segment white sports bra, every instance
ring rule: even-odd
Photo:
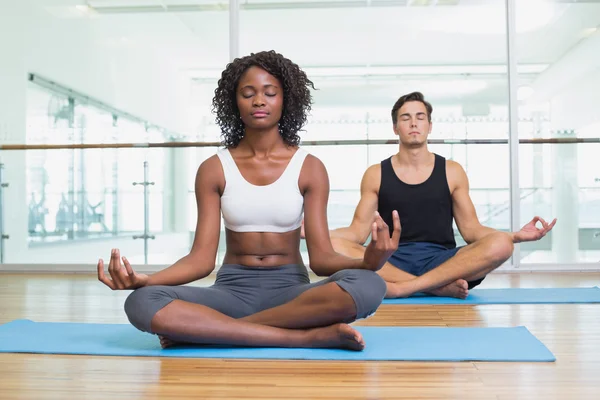
[[[223,167],[225,179],[225,189],[221,198],[221,210],[225,227],[230,230],[238,232],[286,232],[294,230],[301,226],[304,208],[304,200],[298,186],[299,176],[305,159],[308,153],[300,147],[292,157],[282,175],[274,182],[268,185],[254,185],[248,182],[242,175],[228,149],[219,150],[217,154]]]

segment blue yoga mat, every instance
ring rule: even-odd
[[[408,298],[394,299],[384,299],[383,304],[430,304],[434,305],[453,304],[467,305],[470,304],[553,304],[596,303],[600,303],[600,288],[596,287],[590,288],[514,288],[492,289],[472,289],[466,299],[460,299],[445,297],[428,296],[421,294],[414,295]]]
[[[534,336],[525,327],[497,328],[392,327],[355,327],[362,333],[367,347],[361,352],[336,349],[266,348],[253,348],[213,346],[195,346],[161,349],[156,336],[138,331],[132,325],[124,324],[46,323],[27,320],[16,320],[0,326],[0,353],[80,354],[110,356],[146,356],[202,358],[274,359],[331,360],[399,360],[422,361],[523,361],[542,362],[555,361],[554,355]]]

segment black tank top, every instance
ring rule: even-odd
[[[414,185],[407,184],[400,180],[392,168],[391,157],[381,162],[381,180],[378,199],[378,211],[384,221],[389,225],[390,236],[393,231],[392,210],[398,210],[401,224],[401,236],[400,243],[407,242],[425,242],[438,244],[450,249],[456,247],[452,223],[453,223],[452,201],[446,175],[446,159],[436,153],[433,171],[429,178],[422,183]]]

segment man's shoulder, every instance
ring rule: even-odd
[[[373,164],[369,166],[366,170],[363,175],[361,185],[364,192],[365,189],[372,190],[378,193],[381,179],[381,163],[376,163],[378,164]]]
[[[370,180],[375,179],[380,179],[382,170],[381,163],[376,163],[378,164],[373,164],[369,166],[366,170],[364,174],[364,177],[370,179]]]
[[[460,163],[450,159],[445,159],[446,166],[446,170],[450,173],[455,174],[460,174],[464,173],[464,169]]]
[[[468,178],[466,172],[461,164],[453,160],[446,159],[446,174],[451,193],[453,193],[455,188],[468,185]]]
[[[365,174],[369,174],[380,173],[381,171],[381,163],[377,163],[371,165],[366,169]]]

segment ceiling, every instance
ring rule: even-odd
[[[507,104],[505,8],[503,0],[405,0],[331,1],[240,0],[240,55],[272,48],[313,72],[311,76],[320,89],[314,96],[318,104],[356,105],[365,103],[387,105],[401,94],[413,90],[421,90],[437,102],[447,102]],[[188,0],[28,0],[48,15],[74,27],[84,23],[93,27],[98,46],[144,49],[161,55],[191,77],[205,76],[211,85],[229,59],[229,23],[228,2]],[[571,51],[590,36],[600,24],[600,1],[557,1],[528,0],[517,1],[516,17],[518,65],[523,72],[530,65],[535,72],[520,74],[520,85],[533,84],[543,71],[568,56]],[[428,66],[453,66],[451,70],[427,70]],[[408,66],[416,67],[409,72],[392,70]],[[473,71],[472,66],[483,66],[488,69],[482,72]],[[330,68],[326,77],[318,73],[324,67]],[[380,66],[391,67],[392,72],[381,72]]]

